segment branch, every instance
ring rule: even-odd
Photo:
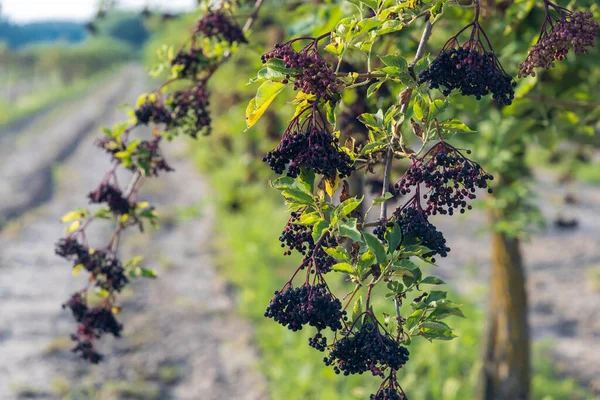
[[[261,6],[263,4],[263,0],[256,0],[254,7],[245,24],[242,30],[245,33],[250,29],[256,19],[257,16]]]
[[[409,66],[409,70],[412,72],[417,62],[423,57],[427,43],[431,35],[433,24],[428,20],[425,25],[425,27],[418,46],[415,58]],[[388,189],[394,152],[390,145],[387,152],[383,183],[382,196],[384,196]],[[381,203],[380,218],[381,222],[387,220],[387,201],[385,200]],[[401,113],[405,114],[408,108],[412,92],[411,90],[401,106],[400,111]]]

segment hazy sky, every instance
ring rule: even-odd
[[[88,20],[96,13],[98,0],[0,0],[2,11],[2,16],[8,18],[14,22],[26,22],[40,20],[56,19],[67,20]],[[124,7],[135,7],[140,8],[148,4],[151,8],[169,9],[191,9],[193,5],[197,3],[196,0],[120,0],[118,3]]]

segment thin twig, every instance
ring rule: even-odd
[[[409,70],[413,70],[416,63],[424,56],[426,45],[431,35],[433,24],[428,20],[425,25],[425,27],[419,43],[415,57],[409,66]],[[387,152],[383,183],[382,196],[385,196],[388,189],[394,152],[390,144]],[[387,201],[384,200],[381,205],[380,216],[380,221],[385,221],[387,218]],[[408,108],[412,91],[407,97],[401,106],[400,111],[404,115]]]

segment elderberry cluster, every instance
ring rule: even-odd
[[[287,170],[287,176],[298,177],[301,167],[329,177],[334,177],[338,175],[342,178],[350,175],[353,170],[352,161],[349,155],[339,149],[337,137],[333,137],[326,129],[314,126],[309,129],[295,132],[287,130],[278,146],[266,155],[263,159],[275,173],[280,174]]]
[[[397,192],[404,195],[410,192],[412,187],[419,187],[420,183],[429,191],[422,197],[427,199],[425,213],[429,215],[444,214],[453,215],[454,211],[464,212],[472,207],[467,204],[467,200],[476,198],[476,188],[492,190],[488,185],[488,181],[493,180],[493,176],[485,172],[480,165],[463,156],[460,151],[445,142],[441,141],[434,146],[423,158],[414,163],[406,172],[402,178],[395,186]]]
[[[342,305],[339,299],[335,298],[330,292],[325,283],[313,286],[306,284],[297,288],[289,288],[280,292],[276,291],[274,296],[266,310],[265,317],[272,318],[277,322],[293,331],[297,331],[302,329],[303,325],[309,325],[315,327],[319,332],[325,328],[329,328],[334,331],[338,330],[342,328],[342,324],[341,320],[345,317],[346,312],[342,310]]]
[[[202,49],[193,48],[190,50],[181,50],[173,59],[170,64],[174,67],[178,67],[178,75],[179,77],[192,79],[196,77],[198,73],[213,61],[205,55]]]
[[[420,239],[422,245],[432,251],[423,255],[426,257],[431,257],[437,254],[445,258],[451,249],[447,246],[447,242],[442,233],[434,225],[429,222],[427,214],[419,207],[411,205],[409,207],[399,208],[394,212],[394,216],[388,224],[398,224],[401,228],[403,238],[411,237]],[[383,237],[380,233],[380,239]]]
[[[460,90],[461,94],[473,96],[478,100],[490,93],[499,104],[510,105],[514,97],[514,87],[516,83],[502,68],[494,52],[475,49],[472,43],[468,42],[464,45],[457,48],[443,49],[429,67],[419,74],[419,83],[428,82],[432,88],[439,88],[446,97],[455,89]]]
[[[202,17],[197,23],[195,29],[196,33],[201,34],[207,37],[215,37],[221,40],[229,42],[230,44],[235,42],[242,43],[248,43],[241,28],[236,23],[232,22],[226,14],[222,10],[212,11],[210,9],[208,14]]]
[[[552,14],[548,12],[542,28],[542,32],[538,41],[529,51],[526,60],[519,65],[519,77],[535,76],[534,68],[540,68],[549,69],[553,67],[556,60],[560,61],[566,58],[570,47],[572,47],[575,54],[589,54],[589,47],[594,47],[595,37],[597,36],[600,25],[594,20],[592,12],[581,12],[577,11],[572,13],[567,10],[548,3],[546,7],[551,6],[561,14],[560,18],[556,23],[552,23]],[[549,24],[551,27],[549,33],[546,28]]]
[[[375,394],[371,394],[369,399],[372,400],[407,400],[406,396],[395,388],[385,387],[387,388],[382,388]]]
[[[70,337],[78,343],[72,351],[79,354],[84,358],[93,363],[97,363],[101,360],[102,355],[95,351],[93,340],[99,338],[105,333],[110,333],[117,337],[119,337],[123,327],[116,319],[112,311],[104,307],[100,306],[90,309],[87,305],[84,297],[82,293],[78,292],[71,296],[68,302],[63,304],[63,308],[69,308],[78,324],[77,332]]]
[[[207,89],[205,81],[199,81],[195,86],[181,91],[175,91],[169,101],[169,105],[172,110],[173,125],[183,133],[195,138],[200,131],[205,135],[209,135],[211,131],[211,118],[208,110],[209,102],[209,93]]]
[[[67,237],[59,240],[56,246],[55,252],[59,256],[72,261],[75,267],[80,265],[96,277],[96,285],[106,290],[112,290],[119,291],[130,282],[124,274],[125,271],[120,261],[104,250],[94,250],[80,243],[75,239]]]
[[[135,115],[137,120],[137,124],[142,125],[148,125],[149,123],[158,124],[169,124],[173,121],[170,113],[163,105],[152,102],[146,101],[135,110]]]
[[[367,323],[359,330],[342,338],[332,345],[332,349],[327,357],[324,358],[325,365],[334,366],[334,372],[338,374],[342,373],[346,376],[352,374],[361,374],[370,370],[373,375],[382,376],[384,370],[388,367],[395,370],[400,369],[408,360],[409,352],[405,347],[401,346],[388,334],[382,334],[377,326],[375,326],[371,323]]]
[[[309,346],[319,351],[324,352],[327,347],[327,338],[324,336],[319,332],[316,335],[309,338]]]
[[[128,214],[132,207],[131,203],[123,196],[121,190],[113,184],[102,183],[97,189],[88,195],[91,203],[107,203],[111,211],[118,215]]]
[[[261,56],[262,63],[264,63],[273,58],[284,60],[286,68],[298,71],[299,72],[287,76],[283,83],[287,83],[287,79],[293,79],[294,86],[294,90],[299,90],[308,94],[313,94],[317,97],[327,100],[333,99],[334,94],[340,91],[341,84],[330,64],[318,53],[316,41],[304,47],[301,51],[296,52],[293,47],[291,42],[283,44],[276,44],[274,50]]]
[[[284,253],[284,255],[292,255],[292,250],[296,250],[303,255],[306,255],[307,251],[313,247],[314,247],[314,242],[312,238],[312,231],[311,227],[297,224],[302,214],[298,212],[292,212],[289,220],[281,234],[279,240],[281,243],[281,247],[285,247],[289,248]]]

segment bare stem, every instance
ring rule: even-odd
[[[415,57],[409,66],[409,70],[413,71],[414,67],[419,60],[423,57],[427,43],[431,35],[433,24],[428,20],[425,25],[425,27],[420,40]],[[390,143],[386,156],[385,171],[384,171],[382,195],[383,197],[388,190],[394,152]],[[380,221],[385,221],[387,218],[387,201],[385,200],[381,203],[380,216]],[[400,111],[401,113],[405,114],[408,108],[412,91],[411,91],[401,106]]]

